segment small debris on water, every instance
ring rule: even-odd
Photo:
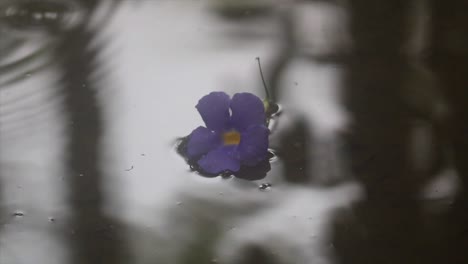
[[[18,217],[22,217],[26,214],[22,211],[18,210],[19,211],[15,211],[13,214],[13,216]]]
[[[262,184],[257,188],[262,191],[266,191],[270,190],[272,185],[269,183],[264,183]]]
[[[133,164],[129,169],[125,169],[125,171],[130,171],[134,169],[134,168]]]

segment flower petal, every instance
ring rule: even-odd
[[[240,160],[242,164],[249,166],[253,166],[266,159],[267,158],[268,148],[269,142],[268,141],[269,131],[267,127],[263,125],[255,125],[249,127],[246,131],[241,134],[241,140],[239,145],[237,149]]]
[[[234,128],[241,132],[245,130],[252,125],[261,125],[265,124],[266,117],[265,116],[265,111],[263,102],[256,96],[250,93],[238,93],[233,96],[231,102],[230,107],[232,111],[231,123]]]
[[[211,151],[205,156],[198,161],[198,165],[206,172],[212,174],[217,174],[227,170],[234,172],[238,171],[240,167],[240,162],[236,159],[235,159],[233,155],[234,147],[222,147]]]
[[[196,107],[200,114],[207,127],[208,128],[215,131],[219,131],[225,129],[228,125],[230,116],[229,112],[230,98],[226,93],[222,92],[211,92],[211,93],[201,98],[196,106]]]
[[[198,156],[205,154],[219,146],[221,143],[219,135],[207,128],[201,126],[192,131],[193,132],[189,135],[189,139],[187,145],[187,155],[190,160]]]

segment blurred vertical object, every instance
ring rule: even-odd
[[[68,188],[68,201],[71,207],[71,215],[69,221],[69,232],[68,237],[72,254],[71,263],[128,263],[127,252],[123,236],[124,232],[119,223],[104,214],[105,201],[104,194],[105,179],[102,166],[102,139],[104,131],[103,117],[101,103],[97,97],[99,87],[99,75],[102,71],[99,59],[101,45],[91,45],[91,41],[96,41],[97,32],[93,28],[99,29],[96,24],[91,30],[86,23],[66,33],[56,52],[62,71],[60,89],[65,98],[64,105],[66,118],[72,125],[68,127],[67,164],[69,174],[67,178]],[[94,11],[100,1],[81,1],[88,10]]]
[[[373,1],[358,0],[350,2],[350,30],[353,43],[353,51],[347,63],[346,83],[344,103],[351,116],[352,123],[346,135],[347,147],[347,155],[350,159],[353,175],[363,186],[366,198],[355,205],[353,217],[347,221],[342,218],[337,220],[343,222],[335,231],[337,252],[342,263],[427,263],[431,250],[423,229],[423,218],[419,196],[427,177],[416,170],[410,151],[413,141],[411,136],[415,122],[420,119],[408,97],[414,89],[418,90],[421,85],[419,77],[414,77],[418,72],[414,65],[413,56],[408,53],[408,46],[412,39],[413,19],[411,18],[414,1],[402,0],[381,0]],[[415,80],[412,85],[408,85],[408,80]]]

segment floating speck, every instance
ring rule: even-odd
[[[269,183],[264,183],[262,184],[257,188],[262,191],[266,191],[270,190],[272,185]]]
[[[22,211],[18,210],[14,212],[13,215],[13,216],[18,217],[22,217],[26,214]]]
[[[50,222],[55,222],[56,219],[53,217],[49,217],[48,220]]]

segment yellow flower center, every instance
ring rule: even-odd
[[[231,131],[223,133],[222,138],[223,136],[223,141],[224,145],[238,145],[240,142],[241,136],[239,132],[232,130],[234,131]]]

